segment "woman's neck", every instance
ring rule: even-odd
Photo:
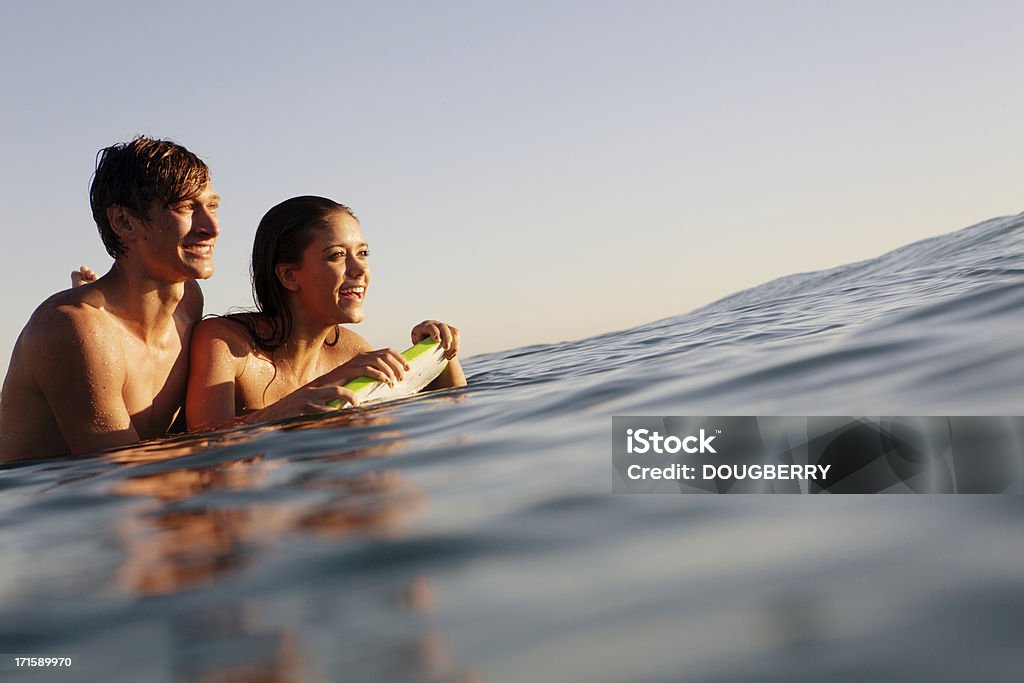
[[[293,319],[290,333],[284,344],[275,351],[274,358],[277,364],[285,363],[294,375],[297,386],[301,386],[316,378],[325,371],[318,367],[322,351],[329,338],[336,333],[336,325],[311,324],[300,319]]]

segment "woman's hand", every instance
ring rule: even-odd
[[[253,421],[264,422],[298,416],[313,415],[335,411],[347,406],[357,406],[359,401],[355,393],[336,385],[320,386],[307,385],[294,391],[275,403],[260,410],[249,414],[246,421]]]
[[[437,320],[427,320],[420,323],[413,328],[411,333],[412,343],[416,344],[429,337],[440,344],[442,348],[446,350],[445,359],[452,360],[457,355],[459,344],[459,329]]]
[[[405,371],[409,369],[409,365],[403,356],[396,350],[389,348],[362,353],[315,380],[317,386],[328,383],[342,385],[358,377],[366,376],[387,383],[390,387],[404,378]]]
[[[83,265],[78,269],[71,272],[72,288],[96,281],[98,278],[95,272],[86,266]]]

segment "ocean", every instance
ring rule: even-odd
[[[787,276],[673,318],[573,342],[532,346],[466,359],[470,386],[323,417],[156,442],[90,457],[0,467],[0,651],[9,655],[72,656],[72,667],[0,672],[3,681],[443,681],[447,682],[1016,681],[1024,679],[1024,510],[1020,496],[779,496],[611,495],[611,416],[616,415],[1024,415],[1024,216],[1003,217],[832,270]]]

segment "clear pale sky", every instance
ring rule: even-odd
[[[215,277],[203,283],[209,313],[252,304],[247,266],[255,227],[265,210],[289,196],[318,193],[350,205],[358,213],[373,253],[366,323],[356,328],[376,346],[405,346],[411,325],[432,316],[461,327],[466,355],[620,329],[680,313],[775,277],[868,258],[913,241],[1021,210],[1024,107],[1024,6],[1017,2],[800,2],[794,1],[580,2],[195,3],[2,3],[0,13],[2,79],[0,201],[7,239],[0,255],[6,292],[0,304],[0,361],[5,367],[18,332],[39,302],[68,283],[68,272],[82,262],[104,272],[110,265],[90,217],[87,194],[97,150],[140,133],[178,140],[208,161],[223,201]]]

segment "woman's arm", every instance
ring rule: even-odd
[[[185,407],[187,426],[190,431],[225,425],[233,421],[237,415],[235,382],[241,371],[248,353],[240,332],[231,322],[215,318],[211,318],[197,323],[193,329],[190,343],[189,376]]]
[[[335,411],[338,406],[329,404],[333,401],[339,401],[341,405],[359,403],[355,394],[336,383],[315,381],[297,389],[274,403],[239,417],[236,396],[236,385],[252,349],[251,344],[239,327],[224,319],[212,318],[198,323],[192,333],[190,357],[190,374],[186,402],[186,418],[189,431],[220,428],[244,424],[254,424],[292,417]]]
[[[437,378],[432,381],[424,390],[429,391],[448,388],[465,386],[468,384],[463,370],[457,358],[453,358]]]
[[[407,362],[397,350],[388,348],[373,350],[370,344],[360,335],[348,329],[340,328],[340,338],[338,343],[328,349],[333,369],[314,380],[311,384],[318,386],[333,384],[343,385],[356,378],[366,376],[390,384],[401,380],[409,367]]]

